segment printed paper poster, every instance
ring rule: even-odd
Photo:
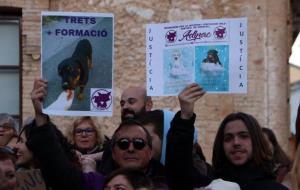
[[[148,24],[146,28],[146,48],[147,78],[147,94],[150,96],[175,96],[188,84],[195,82],[199,84],[209,93],[247,93],[247,18],[235,18],[233,19],[218,19],[156,24]]]
[[[292,51],[290,56],[289,59],[289,63],[297,66],[300,67],[300,52],[299,54],[300,50],[300,33],[298,33],[298,35],[292,47]]]
[[[85,115],[96,116],[111,116],[113,104],[113,47],[114,33],[113,29],[114,19],[113,14],[107,13],[86,13],[64,12],[42,12],[41,19],[42,24],[41,33],[41,44],[42,60],[41,58],[42,67],[41,72],[42,78],[48,80],[48,93],[43,105],[43,112],[48,114],[59,115],[68,115],[81,116]]]

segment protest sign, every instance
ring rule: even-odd
[[[33,170],[28,170],[20,171],[16,172],[17,184],[17,188],[16,186],[15,190],[46,190],[46,186],[43,178],[39,169],[31,169]]]
[[[292,47],[292,51],[290,56],[289,59],[289,63],[297,66],[300,67],[300,33],[298,33],[298,35]]]
[[[42,12],[41,17],[42,26],[41,29],[41,37],[42,67],[41,72],[42,78],[48,80],[48,93],[43,105],[43,112],[47,114],[60,115],[69,115],[80,116],[84,115],[97,116],[111,116],[113,104],[113,75],[113,32],[113,15],[108,13],[87,13],[65,12]]]
[[[233,19],[217,19],[158,24],[148,24],[146,27],[146,53],[147,75],[147,94],[150,96],[172,96],[177,95],[186,85],[194,82],[199,84],[209,93],[247,93],[247,18],[235,18]]]

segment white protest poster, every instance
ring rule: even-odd
[[[47,114],[58,115],[81,116],[112,116],[113,100],[113,62],[114,18],[112,13],[89,13],[67,12],[42,12],[41,15],[41,71],[42,78],[48,81],[48,93],[43,105],[43,112]]]
[[[234,18],[232,19],[215,19],[155,24],[148,24],[146,27],[146,56],[147,72],[147,94],[150,96],[176,96],[186,85],[194,82],[199,84],[209,93],[247,93],[247,18]]]
[[[289,59],[289,63],[293,64],[300,67],[300,33],[298,33],[298,35],[292,47],[292,51],[290,56]]]

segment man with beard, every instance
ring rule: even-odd
[[[177,114],[173,120],[171,128],[168,134],[167,157],[166,162],[166,170],[169,187],[173,190],[181,189],[190,190],[200,187],[206,186],[208,182],[214,178],[220,178],[224,180],[234,182],[238,184],[242,190],[287,190],[287,188],[275,181],[273,170],[274,165],[271,151],[267,142],[263,135],[260,124],[252,115],[242,112],[232,113],[226,116],[219,126],[214,143],[212,159],[212,165],[214,172],[213,178],[200,174],[194,168],[192,158],[194,124],[196,116],[193,111],[197,91],[201,92],[201,90],[195,86],[190,86],[190,91],[190,95],[183,95],[189,92],[188,89],[179,95],[180,100],[180,104],[186,103],[185,114]]]
[[[137,119],[145,115],[147,111],[151,111],[153,104],[152,99],[146,95],[146,90],[144,87],[138,86],[131,86],[123,91],[120,102],[121,110],[121,120],[124,121],[128,119]],[[114,166],[114,161],[112,157],[111,144],[112,143],[106,143],[102,157],[101,163],[102,163],[99,168],[96,169],[104,174],[108,174],[115,169]]]
[[[113,164],[111,170],[107,172],[98,171],[96,172],[84,172],[70,163],[63,151],[63,148],[59,142],[59,139],[57,135],[54,131],[55,126],[46,115],[42,113],[42,102],[47,93],[47,81],[40,79],[39,80],[35,80],[33,89],[31,93],[31,97],[35,113],[35,118],[30,135],[26,143],[28,147],[33,153],[39,161],[42,166],[42,173],[49,182],[53,189],[60,186],[60,189],[91,189],[98,190],[103,189],[102,185],[106,175],[118,168],[128,167],[137,169],[142,171],[153,180],[155,185],[161,189],[167,189],[163,169],[159,162],[155,162],[152,158],[152,139],[149,133],[139,122],[132,119],[128,119],[122,122],[113,134],[110,146],[112,152]],[[102,163],[105,165],[108,163]],[[157,172],[162,170],[162,172]]]
[[[142,87],[134,86],[133,86],[124,90],[121,96],[120,104],[121,108],[121,117],[122,121],[129,118],[137,119],[138,118],[145,114],[147,111],[151,111],[153,104],[151,97],[146,95],[146,89]]]
[[[147,96],[147,93],[145,88],[141,86],[131,86],[126,88],[121,95],[120,105],[121,107],[121,117],[122,121],[129,119],[135,119],[139,120],[143,123],[145,120],[149,120],[154,112],[156,113],[162,111],[162,119],[155,118],[156,122],[156,128],[159,124],[162,125],[162,129],[156,130],[151,130],[149,131],[152,137],[159,136],[161,141],[161,146],[155,148],[155,143],[153,149],[156,150],[161,151],[161,158],[155,158],[159,161],[164,165],[165,163],[166,142],[166,138],[170,125],[171,121],[175,115],[175,113],[170,111],[166,109],[160,110],[156,110],[152,111],[153,103],[151,96]],[[197,131],[195,131],[194,138],[197,143]],[[143,124],[154,124],[155,122],[148,121]],[[162,130],[160,135],[156,132]],[[106,155],[111,153],[109,150]],[[105,153],[103,157],[105,160]]]

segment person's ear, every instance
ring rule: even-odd
[[[149,160],[151,160],[153,156],[154,152],[152,148],[148,147],[147,150]]]
[[[154,157],[154,151],[151,151],[151,158]]]
[[[145,109],[146,107],[146,111],[151,111],[153,107],[152,97],[151,99],[151,97],[147,97],[146,104]]]

